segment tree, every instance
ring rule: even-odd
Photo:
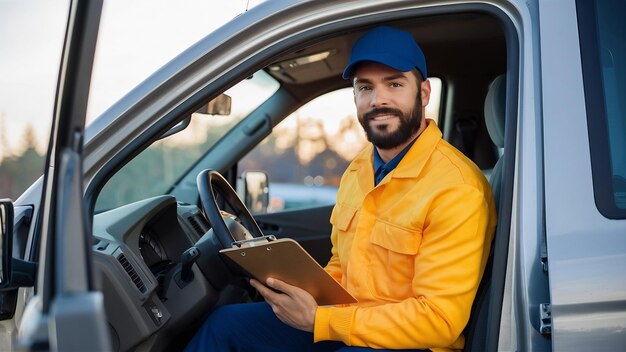
[[[0,166],[0,196],[5,197],[16,198],[21,194],[39,177],[43,174],[45,161],[44,156],[39,153],[36,148],[36,138],[33,126],[29,124],[24,131],[22,139],[24,149],[21,154],[8,156],[4,153]],[[3,146],[3,153],[7,152],[4,146],[6,140],[3,138],[2,142]],[[0,137],[4,135],[4,126],[0,130]]]

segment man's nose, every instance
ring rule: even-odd
[[[388,105],[388,100],[389,96],[388,95],[384,90],[377,89],[372,92],[372,97],[370,103],[371,107],[379,107]]]

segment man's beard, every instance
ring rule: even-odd
[[[415,135],[421,126],[422,114],[421,100],[420,99],[421,94],[418,93],[415,104],[411,112],[407,115],[398,109],[392,108],[375,108],[365,113],[359,121],[363,128],[369,141],[378,148],[384,150],[392,149],[402,145]],[[398,128],[392,132],[388,131],[390,125],[380,125],[372,127],[370,121],[378,115],[396,115],[399,119]]]

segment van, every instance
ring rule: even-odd
[[[422,47],[428,60],[429,76],[439,81],[438,108],[432,114],[447,140],[473,160],[489,176],[498,205],[498,224],[490,258],[466,328],[466,351],[617,351],[626,348],[626,139],[626,4],[619,0],[477,0],[301,1],[287,0],[262,3],[209,34],[152,75],[86,127],[84,121],[101,1],[73,1],[63,57],[46,174],[14,202],[2,200],[1,287],[2,349],[55,350],[169,351],[182,349],[215,306],[253,300],[254,292],[216,253],[227,244],[231,218],[238,218],[254,234],[295,238],[323,266],[330,256],[329,220],[333,204],[311,202],[283,209],[268,198],[273,183],[311,182],[334,187],[350,157],[350,151],[363,145],[351,130],[349,120],[342,125],[332,118],[320,123],[307,121],[296,113],[317,99],[329,99],[322,113],[340,108],[332,94],[343,94],[350,105],[350,82],[340,79],[353,41],[368,29],[384,24],[410,31]],[[202,131],[205,137],[193,145],[181,143],[192,132]],[[329,138],[315,134],[326,124],[335,124]],[[282,129],[294,115],[296,132]],[[199,258],[188,249],[203,248]],[[220,209],[232,214],[224,220]]]

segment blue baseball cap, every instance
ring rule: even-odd
[[[352,78],[357,65],[363,62],[370,61],[380,63],[402,72],[410,71],[415,67],[421,74],[423,79],[427,79],[426,61],[423,52],[410,33],[401,30],[386,26],[381,26],[368,31],[355,42],[351,50],[350,61],[343,73],[342,78],[347,79]]]

